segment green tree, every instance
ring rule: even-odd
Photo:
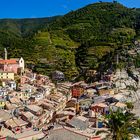
[[[111,113],[107,116],[108,122],[107,124],[110,129],[110,130],[112,137],[113,140],[131,140],[133,136],[139,135],[140,133],[139,129],[138,129],[139,127],[137,121],[134,116],[134,114],[128,112],[126,113],[120,112],[122,111],[118,110],[115,112],[111,111]]]
[[[126,102],[127,108],[131,110],[135,107],[134,106],[132,102]]]

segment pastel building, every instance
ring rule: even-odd
[[[16,89],[17,85],[15,81],[8,81],[8,84],[10,88],[15,89]]]
[[[5,58],[4,59],[0,59],[0,70],[8,72],[12,72],[16,74],[23,72],[24,72],[25,65],[24,60],[21,56],[21,58],[17,58],[7,59],[7,51],[5,48]]]
[[[12,72],[0,71],[0,78],[1,80],[4,79],[14,80],[14,72]]]
[[[73,86],[72,87],[72,97],[78,98],[84,94],[84,88],[80,85],[75,85]]]
[[[0,109],[4,109],[6,102],[6,100],[2,98],[0,100]]]
[[[103,103],[99,103],[91,105],[91,110],[95,112],[96,113],[103,114],[101,115],[108,114],[109,114],[109,106],[107,104]]]

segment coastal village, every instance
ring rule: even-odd
[[[140,88],[139,82],[129,75],[126,70],[122,69],[123,70],[118,69],[116,72],[108,71],[104,74],[100,80],[93,83],[88,84],[83,81],[80,81],[76,83],[66,82],[63,80],[65,76],[62,72],[58,71],[53,72],[51,77],[31,72],[32,70],[25,68],[25,63],[24,58],[15,58],[7,59],[7,51],[5,48],[4,53],[5,53],[4,58],[0,58],[0,128],[0,140],[31,140],[35,139],[54,140],[75,140],[100,140],[106,138],[107,133],[99,133],[100,131],[105,132],[109,131],[104,122],[106,121],[105,116],[110,113],[110,110],[115,111],[119,109],[124,112],[129,110],[127,103],[129,102],[134,103],[134,109],[132,110],[138,117],[140,116],[139,105],[140,94],[139,93]],[[140,69],[135,69],[133,73],[139,80],[140,74]],[[88,72],[96,75],[99,71],[92,70]],[[55,79],[57,82],[53,82]]]

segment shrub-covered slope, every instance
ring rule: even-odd
[[[0,40],[0,48],[7,47],[9,51],[9,55],[13,57],[23,56],[26,60],[27,64],[32,64],[35,66],[34,69],[36,71],[48,74],[53,70],[60,70],[65,73],[67,78],[71,78],[76,76],[80,72],[84,69],[98,69],[103,63],[105,66],[107,60],[115,54],[116,49],[120,49],[126,46],[131,44],[134,38],[139,38],[140,32],[140,14],[139,9],[132,8],[128,8],[116,2],[110,3],[104,2],[92,4],[78,10],[70,12],[64,16],[44,19],[35,19],[13,20],[5,19],[0,21],[0,36],[3,36]]]

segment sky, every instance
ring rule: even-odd
[[[98,2],[100,0],[0,0],[0,18],[32,18],[43,17],[47,17],[59,15],[63,15],[67,13],[72,10],[76,10],[77,9],[85,6],[92,3]],[[139,7],[140,9],[140,0],[119,0],[117,1],[128,7]],[[103,2],[106,1],[113,1],[111,0],[102,0]]]

